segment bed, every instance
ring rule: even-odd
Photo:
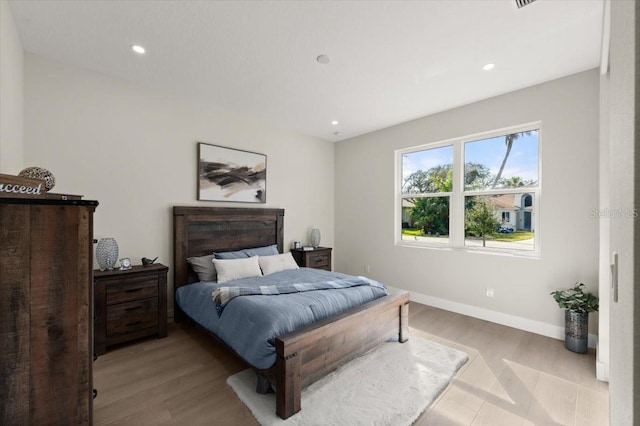
[[[270,368],[257,368],[241,356],[224,341],[214,334],[210,334],[253,367],[261,376],[274,385],[276,396],[276,414],[285,420],[301,409],[300,399],[302,389],[344,364],[388,340],[404,342],[408,339],[408,292],[396,291],[361,305],[275,338],[275,362]],[[283,253],[284,210],[260,208],[188,207],[175,206],[173,210],[174,226],[174,288],[176,292],[183,286],[199,282],[198,277],[187,262],[187,258],[208,255],[214,252],[227,252],[256,247],[276,245],[279,252]],[[190,319],[174,301],[174,314],[177,322]]]

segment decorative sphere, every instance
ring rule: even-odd
[[[46,169],[39,167],[29,167],[22,170],[19,174],[19,176],[24,177],[35,179],[42,181],[47,192],[55,186],[55,177],[51,172]]]

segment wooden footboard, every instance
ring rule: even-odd
[[[373,301],[335,317],[316,323],[302,331],[289,334],[276,339],[276,350],[277,356],[276,365],[277,397],[276,412],[279,417],[285,419],[301,410],[301,393],[302,389],[348,362],[384,342],[394,338],[403,343],[408,340],[408,314],[409,292],[399,291]]]

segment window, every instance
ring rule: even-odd
[[[396,152],[399,175],[399,187],[397,203],[401,225],[398,229],[400,243],[409,245],[464,248],[479,250],[539,253],[537,230],[540,190],[540,164],[539,157],[540,135],[540,122],[533,125],[515,127],[499,131],[401,150]]]
[[[448,244],[450,199],[453,183],[452,178],[453,146],[444,146],[425,150],[410,152],[402,155],[403,171],[402,193],[406,195],[402,198],[404,230],[402,239],[416,239],[419,235],[421,241],[428,241],[434,244]]]

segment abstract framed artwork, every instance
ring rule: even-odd
[[[262,203],[266,203],[266,155],[252,152],[198,142],[198,200],[215,201],[224,201]]]

